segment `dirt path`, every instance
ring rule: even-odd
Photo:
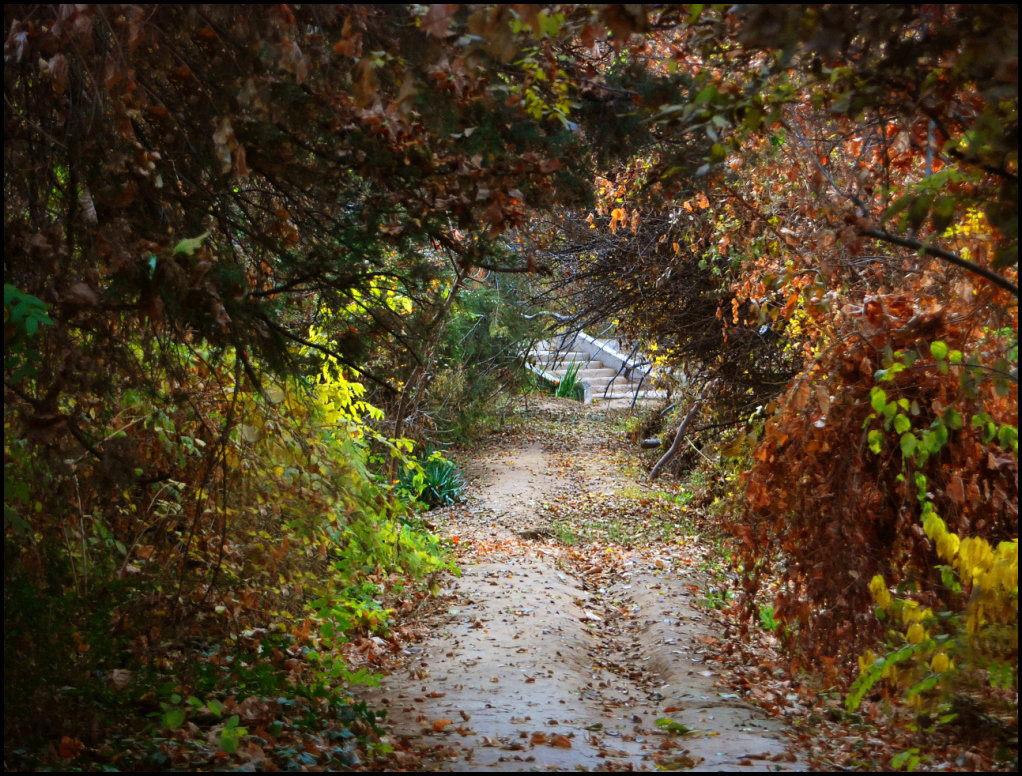
[[[599,409],[547,401],[531,415],[530,433],[505,439],[464,462],[471,483],[469,502],[445,511],[441,530],[457,543],[463,576],[448,582],[446,615],[435,622],[430,639],[410,648],[406,668],[387,677],[368,702],[388,709],[388,738],[400,751],[413,750],[425,770],[521,771],[526,770],[805,770],[805,766],[788,752],[781,722],[744,703],[721,682],[711,647],[719,637],[708,611],[694,602],[705,596],[708,578],[700,569],[704,552],[694,536],[687,536],[685,507],[621,472],[609,437],[611,427]]]

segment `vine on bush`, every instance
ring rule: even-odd
[[[772,567],[771,554],[779,550],[788,561],[779,571],[782,584],[774,604],[778,619],[789,626],[788,640],[801,654],[834,656],[837,644],[869,646],[882,632],[873,616],[868,581],[879,575],[894,586],[911,585],[922,610],[961,612],[967,602],[944,582],[950,535],[984,539],[991,548],[1017,539],[1017,386],[1006,372],[987,365],[1018,358],[1013,328],[979,327],[974,319],[923,305],[904,294],[869,298],[859,311],[837,319],[838,330],[845,333],[784,396],[760,441],[745,485],[750,511],[733,529],[742,542],[748,593],[756,592]],[[943,515],[947,536],[927,515]],[[971,592],[973,580],[965,579],[962,587]],[[931,538],[943,542],[935,551]],[[908,649],[896,659],[909,659]]]
[[[869,650],[859,659],[860,675],[851,687],[845,704],[854,711],[864,697],[881,678],[920,708],[925,703],[946,703],[951,691],[970,681],[1017,691],[1018,605],[1018,538],[993,544],[983,537],[962,537],[951,531],[937,512],[927,476],[922,471],[931,455],[937,455],[948,441],[951,433],[963,429],[962,416],[951,406],[932,421],[930,428],[916,431],[909,417],[913,404],[904,398],[888,402],[885,390],[876,385],[871,391],[872,421],[882,419],[883,430],[897,433],[904,468],[913,467],[922,527],[944,565],[936,565],[943,587],[957,598],[936,613],[911,598],[893,598],[882,575],[873,576],[869,588],[881,620],[899,622],[904,631],[889,630],[890,651],[879,657]],[[985,413],[973,415],[970,426],[981,431],[984,444],[996,443],[1004,450],[1018,456],[1017,428],[1005,423],[998,426]],[[964,364],[962,351],[952,350],[942,341],[933,341],[928,348],[941,373],[948,374],[950,365]],[[890,381],[907,368],[903,352],[901,358],[876,374],[879,380]],[[876,428],[868,434],[870,450],[879,455],[886,435]]]

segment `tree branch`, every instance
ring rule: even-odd
[[[899,236],[874,228],[861,228],[857,230],[863,235],[919,251],[957,266],[982,277],[1013,294],[1016,298],[1020,295],[1018,286],[1002,276],[984,267],[948,251],[922,243],[916,240]]]
[[[472,266],[497,273],[505,274],[514,273],[537,273],[549,276],[553,274],[550,268],[546,264],[521,267],[502,267],[491,265],[472,262]]]
[[[262,317],[263,321],[285,338],[302,345],[311,348],[334,358],[363,377],[378,385],[392,395],[396,392],[394,388],[365,369],[350,362],[342,353],[320,344],[312,342],[291,332],[284,327],[276,323],[267,317]]]
[[[980,276],[1018,297],[1019,293],[1018,286],[995,272],[946,250],[925,244],[913,239],[901,237],[879,229],[860,227],[858,231],[862,234],[897,245],[913,249],[943,260]],[[782,122],[783,126],[791,131],[799,141],[817,169],[828,181],[837,193],[853,203],[859,210],[862,217],[868,217],[868,208],[854,193],[843,191],[828,170],[821,164],[803,136],[793,122]]]

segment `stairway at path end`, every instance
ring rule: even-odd
[[[575,378],[585,387],[585,401],[608,403],[614,406],[628,406],[634,401],[645,404],[666,397],[666,391],[654,389],[652,378],[647,372],[649,367],[623,356],[609,341],[597,340],[580,333],[578,336],[541,341],[530,353],[528,359],[531,368],[547,380],[559,383],[575,364],[579,368]]]

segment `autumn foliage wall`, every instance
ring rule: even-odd
[[[444,39],[444,21],[385,6],[5,6],[5,740],[38,746],[67,737],[67,752],[136,717],[157,730],[179,730],[186,716],[223,727],[218,705],[237,691],[291,698],[310,713],[344,707],[366,653],[340,655],[341,643],[387,627],[388,583],[448,566],[444,550],[414,521],[389,484],[410,462],[410,442],[390,440],[411,428],[422,438],[435,430],[422,410],[431,380],[453,354],[444,350],[446,321],[476,265],[525,273],[526,257],[497,245],[498,235],[555,195],[586,196],[576,172],[553,156],[576,145],[542,82],[541,61],[518,67],[479,34],[462,45]],[[506,13],[486,11],[472,20],[478,31],[509,28]],[[237,744],[237,733],[219,737],[225,751]]]
[[[663,91],[632,79],[632,103],[648,112],[640,149],[604,168],[598,209],[573,218],[568,245],[557,245],[579,320],[617,319],[660,362],[685,377],[677,391],[690,404],[712,387],[696,429],[742,428],[727,446],[742,499],[732,519],[752,617],[760,606],[774,606],[794,660],[836,667],[850,681],[862,666],[861,693],[899,686],[915,699],[938,697],[959,681],[1009,702],[1017,677],[1017,486],[1017,11],[995,6],[832,6],[755,6],[727,11],[699,5],[663,12],[629,52],[672,87]],[[600,72],[614,84],[628,69],[618,60]],[[882,655],[864,665],[858,660],[868,645]]]

